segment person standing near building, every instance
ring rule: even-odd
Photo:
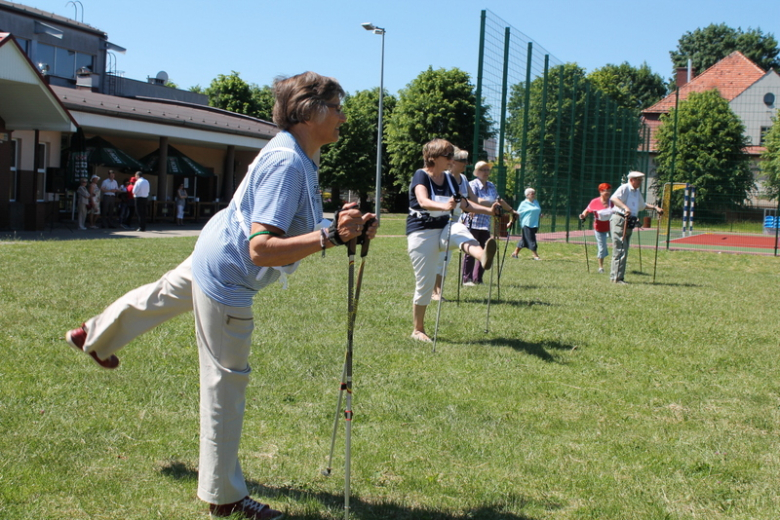
[[[90,197],[89,191],[87,187],[87,179],[84,177],[80,179],[80,185],[77,191],[78,219],[78,225],[80,230],[86,230],[86,219]]]
[[[119,186],[115,178],[115,172],[109,169],[108,178],[103,181],[100,188],[102,197],[101,200],[101,212],[102,218],[101,225],[102,229],[107,227],[112,228],[116,227],[112,221],[116,208],[116,196],[119,191]]]
[[[149,183],[145,178],[143,172],[137,171],[135,175],[136,179],[133,189],[133,194],[135,202],[136,211],[139,222],[139,227],[136,231],[146,232],[147,205],[150,189]]]
[[[663,214],[662,208],[646,203],[640,190],[645,174],[637,171],[631,171],[628,175],[628,181],[617,189],[610,199],[615,208],[610,219],[610,231],[613,243],[613,253],[610,278],[613,283],[625,284],[624,278],[628,253],[633,229],[636,224],[639,212],[645,209],[655,209],[659,215]]]

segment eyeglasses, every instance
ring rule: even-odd
[[[442,157],[448,160],[452,160],[455,154],[451,153],[446,155],[442,155],[439,157]]]
[[[468,160],[466,159],[459,159],[455,161],[458,162],[465,164],[468,164]]]
[[[343,114],[343,106],[340,104],[325,103],[324,105],[329,108],[334,108],[337,113],[342,114]]]

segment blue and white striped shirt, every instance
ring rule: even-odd
[[[277,280],[281,274],[275,269],[256,266],[250,259],[248,241],[252,222],[279,228],[288,236],[295,236],[311,232],[322,219],[322,200],[317,178],[317,167],[306,155],[289,132],[283,131],[274,137],[252,163],[245,178],[241,183],[228,207],[218,213],[206,224],[196,244],[193,256],[193,278],[203,292],[215,301],[228,306],[249,307],[256,292]]]

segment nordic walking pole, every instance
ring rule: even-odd
[[[640,272],[643,273],[642,260],[641,238],[641,225],[637,227],[637,244],[639,252],[639,258]]]
[[[462,283],[462,252],[459,248],[459,256],[458,269],[459,277],[457,287],[458,287],[457,292],[457,296],[456,303],[457,301],[457,306],[459,306],[460,298],[460,290]]]
[[[628,216],[624,215],[624,221],[622,237],[622,253],[618,263],[618,271],[617,276],[621,272],[623,272],[623,276],[625,276],[625,272],[627,261],[627,255],[628,253],[626,245],[626,236],[628,220]],[[620,267],[622,262],[622,268]],[[615,281],[618,282],[617,278]]]
[[[351,431],[353,414],[352,407],[352,373],[353,343],[354,330],[365,262],[365,258],[368,253],[370,241],[366,232],[373,222],[373,219],[365,224],[361,243],[361,264],[358,272],[358,276],[353,295],[350,290],[350,313],[348,325],[348,342],[345,363],[346,385],[346,399],[344,415],[346,423],[345,438],[345,520],[349,520],[349,507],[351,475]],[[354,260],[356,245],[359,239],[355,238],[348,245],[348,251],[350,262],[350,280],[354,273]]]
[[[346,424],[345,439],[345,520],[349,519],[349,508],[351,473],[351,429],[353,413],[352,412],[352,368],[355,302],[353,290],[354,288],[354,268],[357,239],[353,239],[347,244],[349,268],[348,277],[348,317],[347,346],[344,371],[345,375],[345,381],[346,401],[344,415]]]
[[[358,304],[362,285],[362,280],[365,263],[365,257],[367,256],[369,247],[369,240],[367,237],[367,231],[373,223],[373,218],[366,223],[364,231],[361,237],[361,264],[358,272],[358,276],[354,292],[354,304],[352,314],[348,318],[348,329],[354,329],[354,325],[356,317]],[[346,389],[346,360],[340,380],[340,387],[338,400],[334,416],[334,423],[328,460],[328,464],[325,470],[321,472],[324,476],[330,476],[332,471],[332,467],[339,416],[343,399],[343,394]]]
[[[515,223],[515,217],[513,213],[507,226],[506,231],[507,235],[502,260],[498,273],[498,277],[501,277],[505,261],[506,254],[510,240],[510,230]],[[500,298],[500,292],[499,294],[499,300]]]
[[[653,284],[655,284],[656,274],[657,261],[659,241],[660,231],[660,224],[661,224],[659,216],[656,216],[657,224],[656,242],[655,249],[655,254],[653,272]]]
[[[586,263],[587,272],[589,273],[589,259],[587,245],[587,238],[586,240],[587,232],[587,228],[583,233],[584,247],[585,251]],[[579,225],[581,231],[582,229],[582,225],[585,220],[586,219],[579,219]]]
[[[442,278],[440,296],[438,304],[432,351],[435,354],[438,333],[439,323],[444,291],[449,256],[450,252],[449,250],[454,213],[454,208],[450,213],[450,217],[447,226],[447,235],[446,246],[443,269],[442,270]],[[454,197],[458,205],[461,199],[460,194],[458,194]]]
[[[332,439],[328,463],[328,467],[322,471],[323,475],[330,476],[332,469],[332,463],[338,419],[344,390],[347,394],[344,414],[346,422],[345,457],[345,520],[349,517],[350,480],[351,476],[351,423],[353,415],[352,408],[352,359],[354,328],[359,300],[366,257],[368,253],[370,241],[367,236],[367,231],[373,223],[373,219],[365,224],[363,234],[360,238],[361,246],[361,264],[358,272],[357,283],[354,282],[354,259],[356,250],[357,238],[347,243],[349,265],[348,288],[348,335],[347,348],[342,376],[338,401],[336,409]]]
[[[490,307],[492,295],[493,279],[493,269],[491,269],[490,277],[489,290],[487,302],[486,318],[486,322],[485,333],[489,333],[489,327]],[[499,214],[493,217],[494,226],[494,240],[496,239],[497,231],[500,225],[501,208],[499,207]]]

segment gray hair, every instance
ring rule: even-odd
[[[529,187],[528,189],[527,187],[524,193],[525,197],[527,198],[531,193],[535,193],[535,189]]]
[[[468,162],[469,153],[465,150],[455,147],[453,158],[454,161],[464,162]]]

